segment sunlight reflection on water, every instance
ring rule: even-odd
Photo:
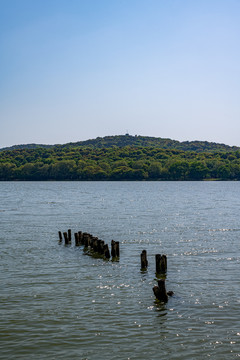
[[[176,182],[102,182],[96,183],[86,182],[16,183],[0,183],[1,223],[0,279],[1,283],[0,304],[0,319],[1,359],[155,359],[196,359],[210,358],[215,359],[229,359],[239,357],[239,327],[238,320],[240,316],[239,300],[239,240],[238,203],[239,183]],[[82,249],[58,244],[57,232],[69,229],[90,232],[109,243],[113,239],[120,241],[120,261],[116,263],[85,255]],[[174,290],[175,295],[165,304],[158,303],[153,296],[152,287],[156,284],[155,253],[166,253],[168,257],[168,269],[166,279],[167,290]],[[147,249],[149,265],[147,272],[140,271],[140,254],[143,249]],[[224,209],[219,207],[222,202]]]

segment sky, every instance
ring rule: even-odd
[[[111,135],[121,135],[125,134],[160,137],[183,141],[201,140],[240,146],[240,0],[0,0],[0,148],[17,144],[37,143],[42,144],[61,144]]]

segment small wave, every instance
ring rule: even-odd
[[[218,228],[220,229],[209,229],[210,232],[235,232],[240,231],[240,229],[223,228]]]

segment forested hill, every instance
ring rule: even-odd
[[[127,134],[125,135],[121,135],[101,137],[94,139],[87,140],[74,143],[70,143],[62,146],[81,147],[86,146],[96,148],[122,147],[128,146],[133,147],[149,147],[167,149],[176,149],[186,151],[195,151],[199,152],[204,151],[223,151],[238,150],[238,147],[231,147],[227,145],[204,141],[190,141],[181,142],[176,140],[172,140],[167,138],[162,138],[143,136],[132,136]]]
[[[151,147],[131,146],[119,147],[115,146],[109,147],[78,146],[57,146],[46,148],[7,150],[0,152],[0,180],[30,180],[34,181],[41,180],[114,180],[210,180],[214,179],[221,180],[240,180],[240,150],[236,150],[225,151],[221,150],[201,151],[185,151],[177,149],[166,149],[158,147]]]
[[[128,146],[133,147],[146,147],[168,149],[174,149],[186,151],[206,152],[217,151],[235,151],[240,149],[239,147],[233,147],[223,144],[216,143],[212,142],[202,141],[188,141],[182,142],[165,138],[161,138],[144,136],[134,136],[126,134],[127,135],[122,135],[99,137],[95,139],[90,139],[85,141],[73,142],[61,145],[47,145],[37,144],[15,145],[11,147],[5,148],[0,149],[0,151],[8,150],[29,149],[46,148],[44,149],[53,148],[73,148],[80,147],[103,148],[109,148],[120,147],[120,148]]]

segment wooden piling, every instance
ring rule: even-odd
[[[85,232],[83,234],[83,244],[85,248],[89,246],[89,234]]]
[[[101,241],[99,238],[97,241],[97,247],[96,252],[100,254],[101,254]]]
[[[74,233],[75,241],[75,246],[79,246],[80,245],[79,240],[79,234],[78,233]]]
[[[159,301],[166,302],[168,301],[168,295],[166,291],[165,282],[165,280],[164,279],[160,279],[158,282],[158,286],[154,286],[153,289],[154,294]]]
[[[115,242],[113,239],[111,242],[111,254],[112,258],[116,257],[116,247]]]
[[[92,251],[93,249],[94,237],[91,235],[89,237],[89,245],[91,249]]]
[[[117,241],[115,242],[116,250],[116,256],[119,257],[120,257],[120,250],[119,241]]]
[[[60,244],[62,241],[63,240],[61,231],[58,231],[59,239]]]
[[[119,242],[117,241],[112,240],[111,243],[111,254],[112,258],[118,258],[120,254],[119,247]]]
[[[68,229],[68,243],[71,243],[71,229]]]
[[[156,265],[156,272],[157,274],[161,273],[165,273],[167,269],[167,259],[166,255],[157,254],[155,255]]]
[[[83,245],[83,233],[80,231],[78,231],[79,245]]]
[[[65,241],[65,245],[68,245],[69,243],[68,236],[67,232],[64,232],[63,234]]]
[[[103,240],[99,240],[98,238],[97,243],[97,251],[100,255],[104,255],[104,242]]]
[[[108,244],[104,244],[104,255],[106,259],[109,259],[110,258],[110,254],[108,246]]]
[[[144,249],[141,254],[141,268],[142,270],[146,270],[148,266],[147,253],[146,249],[145,251]]]
[[[101,240],[88,233],[79,231],[74,233],[75,245],[76,246],[84,245],[84,252],[86,252],[90,255],[97,256],[97,254],[101,257],[105,258],[106,259],[110,259],[110,253],[108,245],[102,240]],[[116,261],[120,254],[119,246],[119,242],[117,241],[112,240],[111,245],[111,254],[113,259]],[[60,231],[58,232],[59,238],[59,242],[62,242],[64,236],[65,244],[66,245],[72,244],[71,243],[71,229],[68,229],[67,232],[63,232],[63,237],[61,232]]]
[[[95,237],[93,241],[93,250],[96,254],[98,251],[98,238]]]
[[[93,237],[92,240],[92,247],[91,245],[93,252],[95,252],[97,251],[97,242],[98,238],[97,237]]]
[[[114,257],[115,257],[115,246],[114,248],[115,243],[113,239],[111,242],[111,256]]]

